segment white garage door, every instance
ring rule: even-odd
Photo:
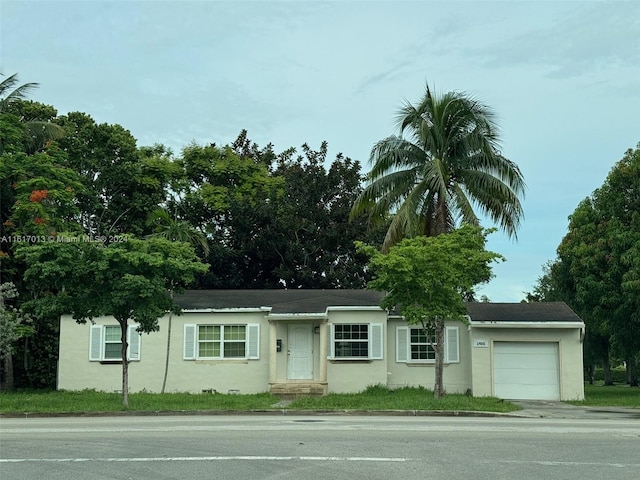
[[[494,342],[494,393],[497,398],[510,399],[560,400],[559,377],[558,343],[548,342]]]

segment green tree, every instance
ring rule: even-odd
[[[22,130],[22,141],[27,153],[32,153],[44,145],[46,141],[60,138],[65,134],[59,126],[49,121],[50,115],[41,115],[47,110],[41,108],[42,104],[31,103],[24,107],[23,100],[40,84],[32,83],[19,84],[18,75],[14,74],[0,82],[0,117],[7,115],[12,115],[18,120]],[[0,131],[0,156],[4,151],[7,132],[3,127]],[[48,107],[48,114],[52,107]]]
[[[167,202],[167,208],[172,214],[175,221],[186,221],[196,230],[205,235],[209,245],[209,262],[213,268],[198,280],[199,288],[249,288],[255,286],[254,282],[244,283],[257,269],[243,248],[242,240],[248,235],[259,236],[265,226],[261,221],[263,212],[270,211],[270,204],[283,194],[283,179],[271,174],[267,165],[252,158],[239,156],[230,146],[219,147],[214,144],[206,146],[192,144],[184,149],[177,163],[182,169],[182,176],[173,189],[176,197]],[[256,279],[261,277],[256,273]]]
[[[121,241],[106,245],[96,242],[47,243],[19,248],[18,255],[28,264],[24,279],[37,294],[36,299],[25,303],[25,307],[37,312],[46,312],[58,314],[71,314],[78,323],[85,323],[99,316],[112,315],[121,326],[122,358],[122,381],[123,405],[128,406],[128,385],[127,330],[130,320],[137,323],[139,332],[148,333],[159,330],[158,319],[169,311],[180,313],[170,294],[173,289],[178,291],[193,281],[195,274],[206,270],[207,265],[200,263],[190,245],[159,238],[144,240],[125,237]]]
[[[384,252],[402,238],[423,235],[431,236],[452,231],[460,220],[464,224],[479,225],[479,220],[474,210],[475,206],[514,238],[523,213],[519,198],[525,187],[523,177],[517,165],[500,154],[497,128],[492,111],[477,100],[465,94],[454,92],[436,96],[427,85],[425,94],[416,106],[408,102],[400,110],[398,120],[401,136],[392,136],[380,141],[373,147],[370,160],[373,165],[368,177],[369,183],[353,204],[351,219],[367,212],[369,224],[376,225],[392,219],[382,246]],[[405,132],[409,135],[407,139],[401,137]]]
[[[20,301],[28,298],[22,282],[25,265],[15,259],[15,249],[20,243],[29,242],[55,241],[57,232],[73,232],[77,234],[81,232],[78,220],[77,195],[84,187],[75,172],[60,165],[65,154],[54,143],[31,155],[19,150],[10,152],[8,148],[0,158],[0,246],[0,281],[14,283],[21,294]],[[57,353],[57,318],[34,316],[32,324],[34,332],[16,345],[15,353],[5,359],[5,369],[11,379],[15,378],[17,386],[43,386],[50,387],[55,385],[55,369]],[[14,362],[14,358],[22,360]]]
[[[4,379],[0,378],[0,390],[12,391],[14,386],[12,357],[18,340],[29,336],[33,334],[34,330],[31,325],[32,321],[31,317],[9,303],[18,296],[18,292],[14,284],[10,282],[0,284],[0,359],[4,364]]]
[[[634,150],[628,150],[622,159],[613,168],[602,186],[581,202],[570,217],[568,232],[558,247],[558,260],[553,269],[554,280],[565,300],[585,321],[587,328],[587,336],[585,340],[585,358],[601,357],[605,375],[605,384],[613,384],[609,368],[611,356],[614,352],[626,362],[630,384],[637,384],[640,359],[640,298],[637,281],[640,271],[637,258],[640,250],[640,146]]]
[[[154,227],[154,232],[146,237],[151,238],[157,237],[166,239],[170,241],[187,243],[196,249],[201,251],[205,259],[209,254],[209,246],[206,238],[202,233],[195,230],[188,222],[174,219],[166,210],[159,209],[150,214],[149,223]],[[167,331],[167,340],[163,381],[161,389],[161,393],[165,392],[167,378],[169,367],[173,313],[173,312],[169,312]],[[170,297],[173,302],[174,294],[174,289],[172,285],[170,287]]]
[[[87,113],[73,112],[56,120],[68,133],[58,144],[68,154],[64,165],[79,173],[86,189],[78,199],[84,232],[99,236],[130,234],[141,237],[148,233],[147,219],[151,213],[167,200],[169,186],[180,172],[180,167],[174,163],[171,152],[161,146],[137,148],[135,138],[122,125],[98,124]]]
[[[432,330],[436,335],[435,356],[435,374],[434,397],[438,398],[445,394],[443,378],[444,339],[445,321],[449,320],[466,322],[465,295],[477,285],[489,281],[492,277],[490,263],[504,259],[499,254],[485,250],[486,238],[489,232],[479,227],[466,225],[454,231],[434,237],[419,236],[403,240],[389,249],[388,253],[381,253],[374,247],[358,242],[358,247],[370,257],[370,266],[375,276],[369,283],[369,288],[386,292],[381,307],[390,310],[397,309],[409,324],[421,325],[425,332]]]
[[[384,233],[382,229],[368,233],[364,217],[348,222],[351,206],[361,189],[360,163],[340,154],[332,160],[327,157],[328,145],[324,141],[317,150],[303,144],[299,153],[294,147],[276,154],[270,144],[263,148],[248,140],[245,130],[232,145],[233,152],[241,159],[267,169],[269,177],[280,180],[278,188],[265,193],[262,202],[231,202],[221,222],[229,233],[227,238],[212,239],[211,271],[200,285],[213,288],[363,288],[366,284],[366,257],[356,252],[354,241],[359,239],[371,243],[379,243]]]

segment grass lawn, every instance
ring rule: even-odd
[[[585,401],[576,401],[566,402],[574,405],[595,406],[602,406],[625,407],[640,408],[640,387],[630,387],[625,384],[618,384],[611,386],[604,386],[602,382],[597,382],[593,385],[585,384]]]
[[[519,410],[520,407],[493,397],[481,397],[475,398],[460,394],[449,394],[438,400],[434,399],[432,391],[421,388],[403,388],[392,390],[379,386],[373,386],[368,388],[363,392],[355,394],[332,394],[322,397],[312,397],[302,398],[293,402],[289,408],[296,409],[331,410],[433,410],[464,411],[509,412]]]
[[[21,413],[75,413],[131,411],[150,412],[166,411],[231,410],[261,410],[278,409],[275,405],[280,399],[267,393],[252,395],[205,394],[168,393],[164,394],[142,393],[130,393],[128,409],[122,406],[120,394],[86,390],[84,391],[36,391],[5,393],[0,393],[0,414]],[[375,386],[357,394],[331,394],[323,397],[303,398],[297,400],[285,408],[292,410],[322,410],[326,411],[349,410],[439,410],[505,412],[515,411],[520,408],[508,402],[502,402],[495,398],[476,398],[453,394],[435,401],[431,391],[420,388],[406,388],[395,390]]]

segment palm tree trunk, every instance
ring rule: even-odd
[[[169,363],[170,351],[171,340],[172,318],[172,314],[170,311],[168,322],[168,329],[167,336],[168,334],[166,350],[165,365],[163,380],[161,391],[161,393],[165,393],[166,384],[167,380]]]
[[[161,393],[165,393],[166,384],[168,373],[171,340],[172,320],[172,312],[169,312],[168,325],[166,354],[165,359],[165,367],[162,387],[161,389]],[[171,300],[173,304],[174,292],[173,287],[170,292]]]

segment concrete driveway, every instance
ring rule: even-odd
[[[640,420],[640,409],[620,407],[605,407],[583,406],[577,406],[557,401],[517,400],[511,400],[511,402],[522,407],[522,410],[510,413],[510,415],[515,416],[541,418],[591,419],[624,419],[626,418]]]

